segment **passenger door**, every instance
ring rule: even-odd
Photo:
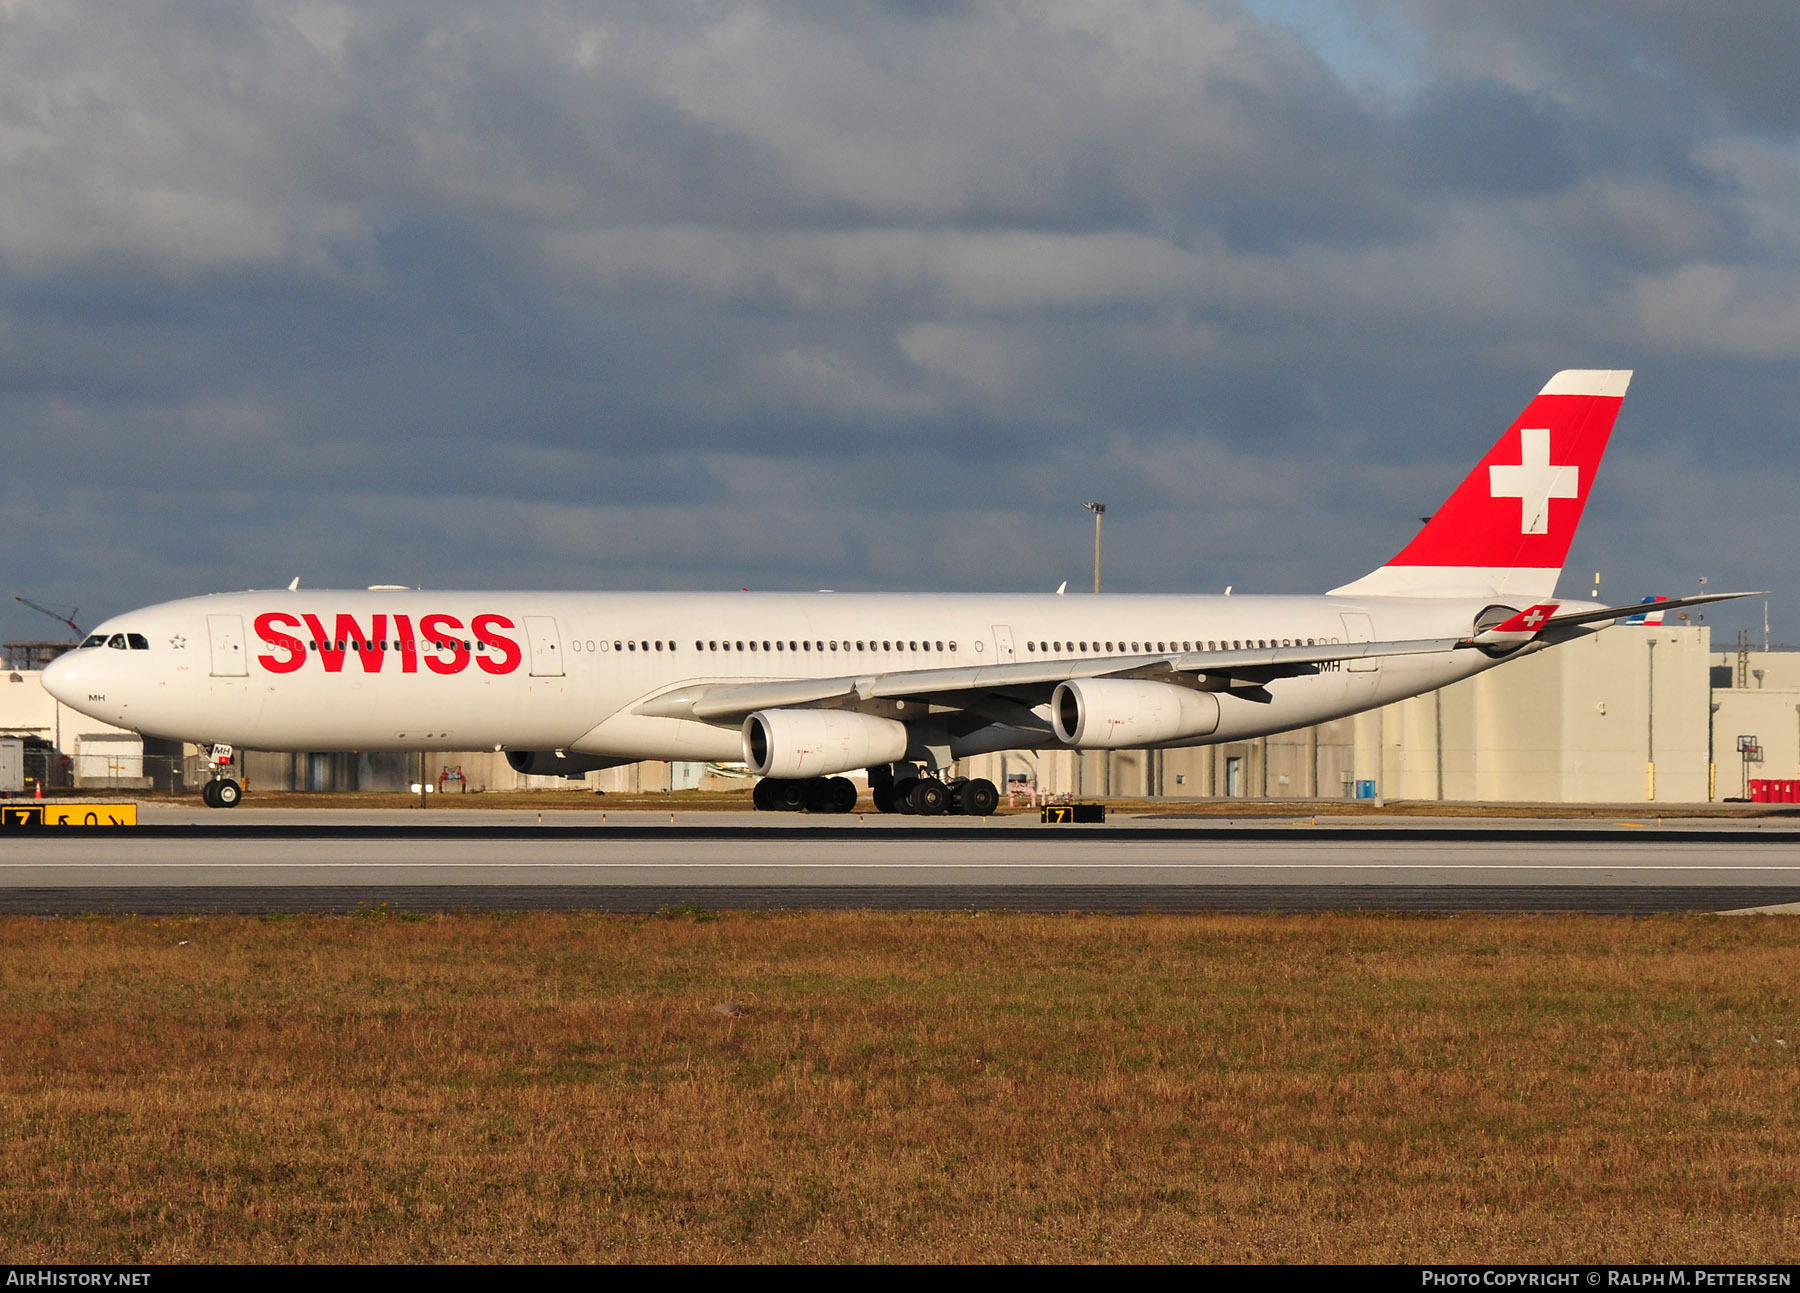
[[[247,659],[242,616],[234,614],[208,614],[207,619],[210,645],[211,675],[217,677],[247,676]]]

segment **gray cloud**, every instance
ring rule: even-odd
[[[101,614],[169,595],[283,581],[623,587],[1047,588],[1086,583],[1091,532],[1080,499],[1107,497],[1110,588],[1318,590],[1392,554],[1552,371],[1575,365],[1640,369],[1571,567],[1600,565],[1619,596],[1685,587],[1694,576],[1788,591],[1790,408],[1800,348],[1800,197],[1788,76],[1796,25],[1785,8],[1357,2],[1285,26],[1226,0],[1127,9],[992,4],[619,6],[456,3],[105,6],[0,3],[0,505],[24,550],[19,591]],[[1389,44],[1384,75],[1350,76],[1341,42],[1358,21]],[[49,624],[6,606],[7,636],[34,636]]]

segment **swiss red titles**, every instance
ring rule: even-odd
[[[267,649],[256,659],[270,673],[285,674],[299,670],[313,654],[327,673],[342,673],[347,659],[354,654],[364,673],[380,673],[389,652],[399,656],[401,673],[417,673],[421,655],[428,670],[441,676],[464,672],[472,659],[487,674],[500,675],[515,672],[523,662],[523,651],[517,640],[504,631],[517,629],[507,616],[490,613],[476,615],[466,630],[460,618],[445,613],[421,617],[416,635],[410,617],[402,614],[390,617],[384,613],[372,614],[366,625],[351,614],[336,613],[328,630],[324,618],[310,613],[267,612],[255,617],[255,633]],[[471,650],[477,643],[486,650]]]

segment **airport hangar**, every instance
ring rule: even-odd
[[[1257,740],[1171,751],[1009,752],[965,760],[957,774],[986,777],[1008,789],[1082,798],[1364,799],[1501,803],[1706,803],[1747,796],[1752,780],[1800,779],[1800,648],[1751,648],[1743,634],[1731,649],[1715,650],[1705,624],[1623,624],[1523,659],[1433,693],[1348,718]],[[56,702],[40,685],[45,644],[8,644],[9,668],[0,677],[0,783],[0,791],[29,791],[39,775],[51,786],[123,791],[197,787],[205,765],[195,746],[140,738],[81,715]],[[637,792],[748,787],[742,771],[699,764],[647,762],[589,774],[579,780],[520,776],[492,751],[445,750],[427,755],[427,777],[436,791],[471,793],[537,789]],[[249,790],[406,790],[418,783],[418,759],[410,754],[241,752],[240,763]]]

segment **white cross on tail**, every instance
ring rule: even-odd
[[[1551,465],[1549,453],[1549,430],[1545,428],[1521,428],[1521,464],[1490,466],[1490,497],[1495,498],[1518,498],[1521,502],[1520,534],[1548,534],[1549,501],[1553,498],[1571,499],[1578,497],[1579,467],[1572,465]]]

